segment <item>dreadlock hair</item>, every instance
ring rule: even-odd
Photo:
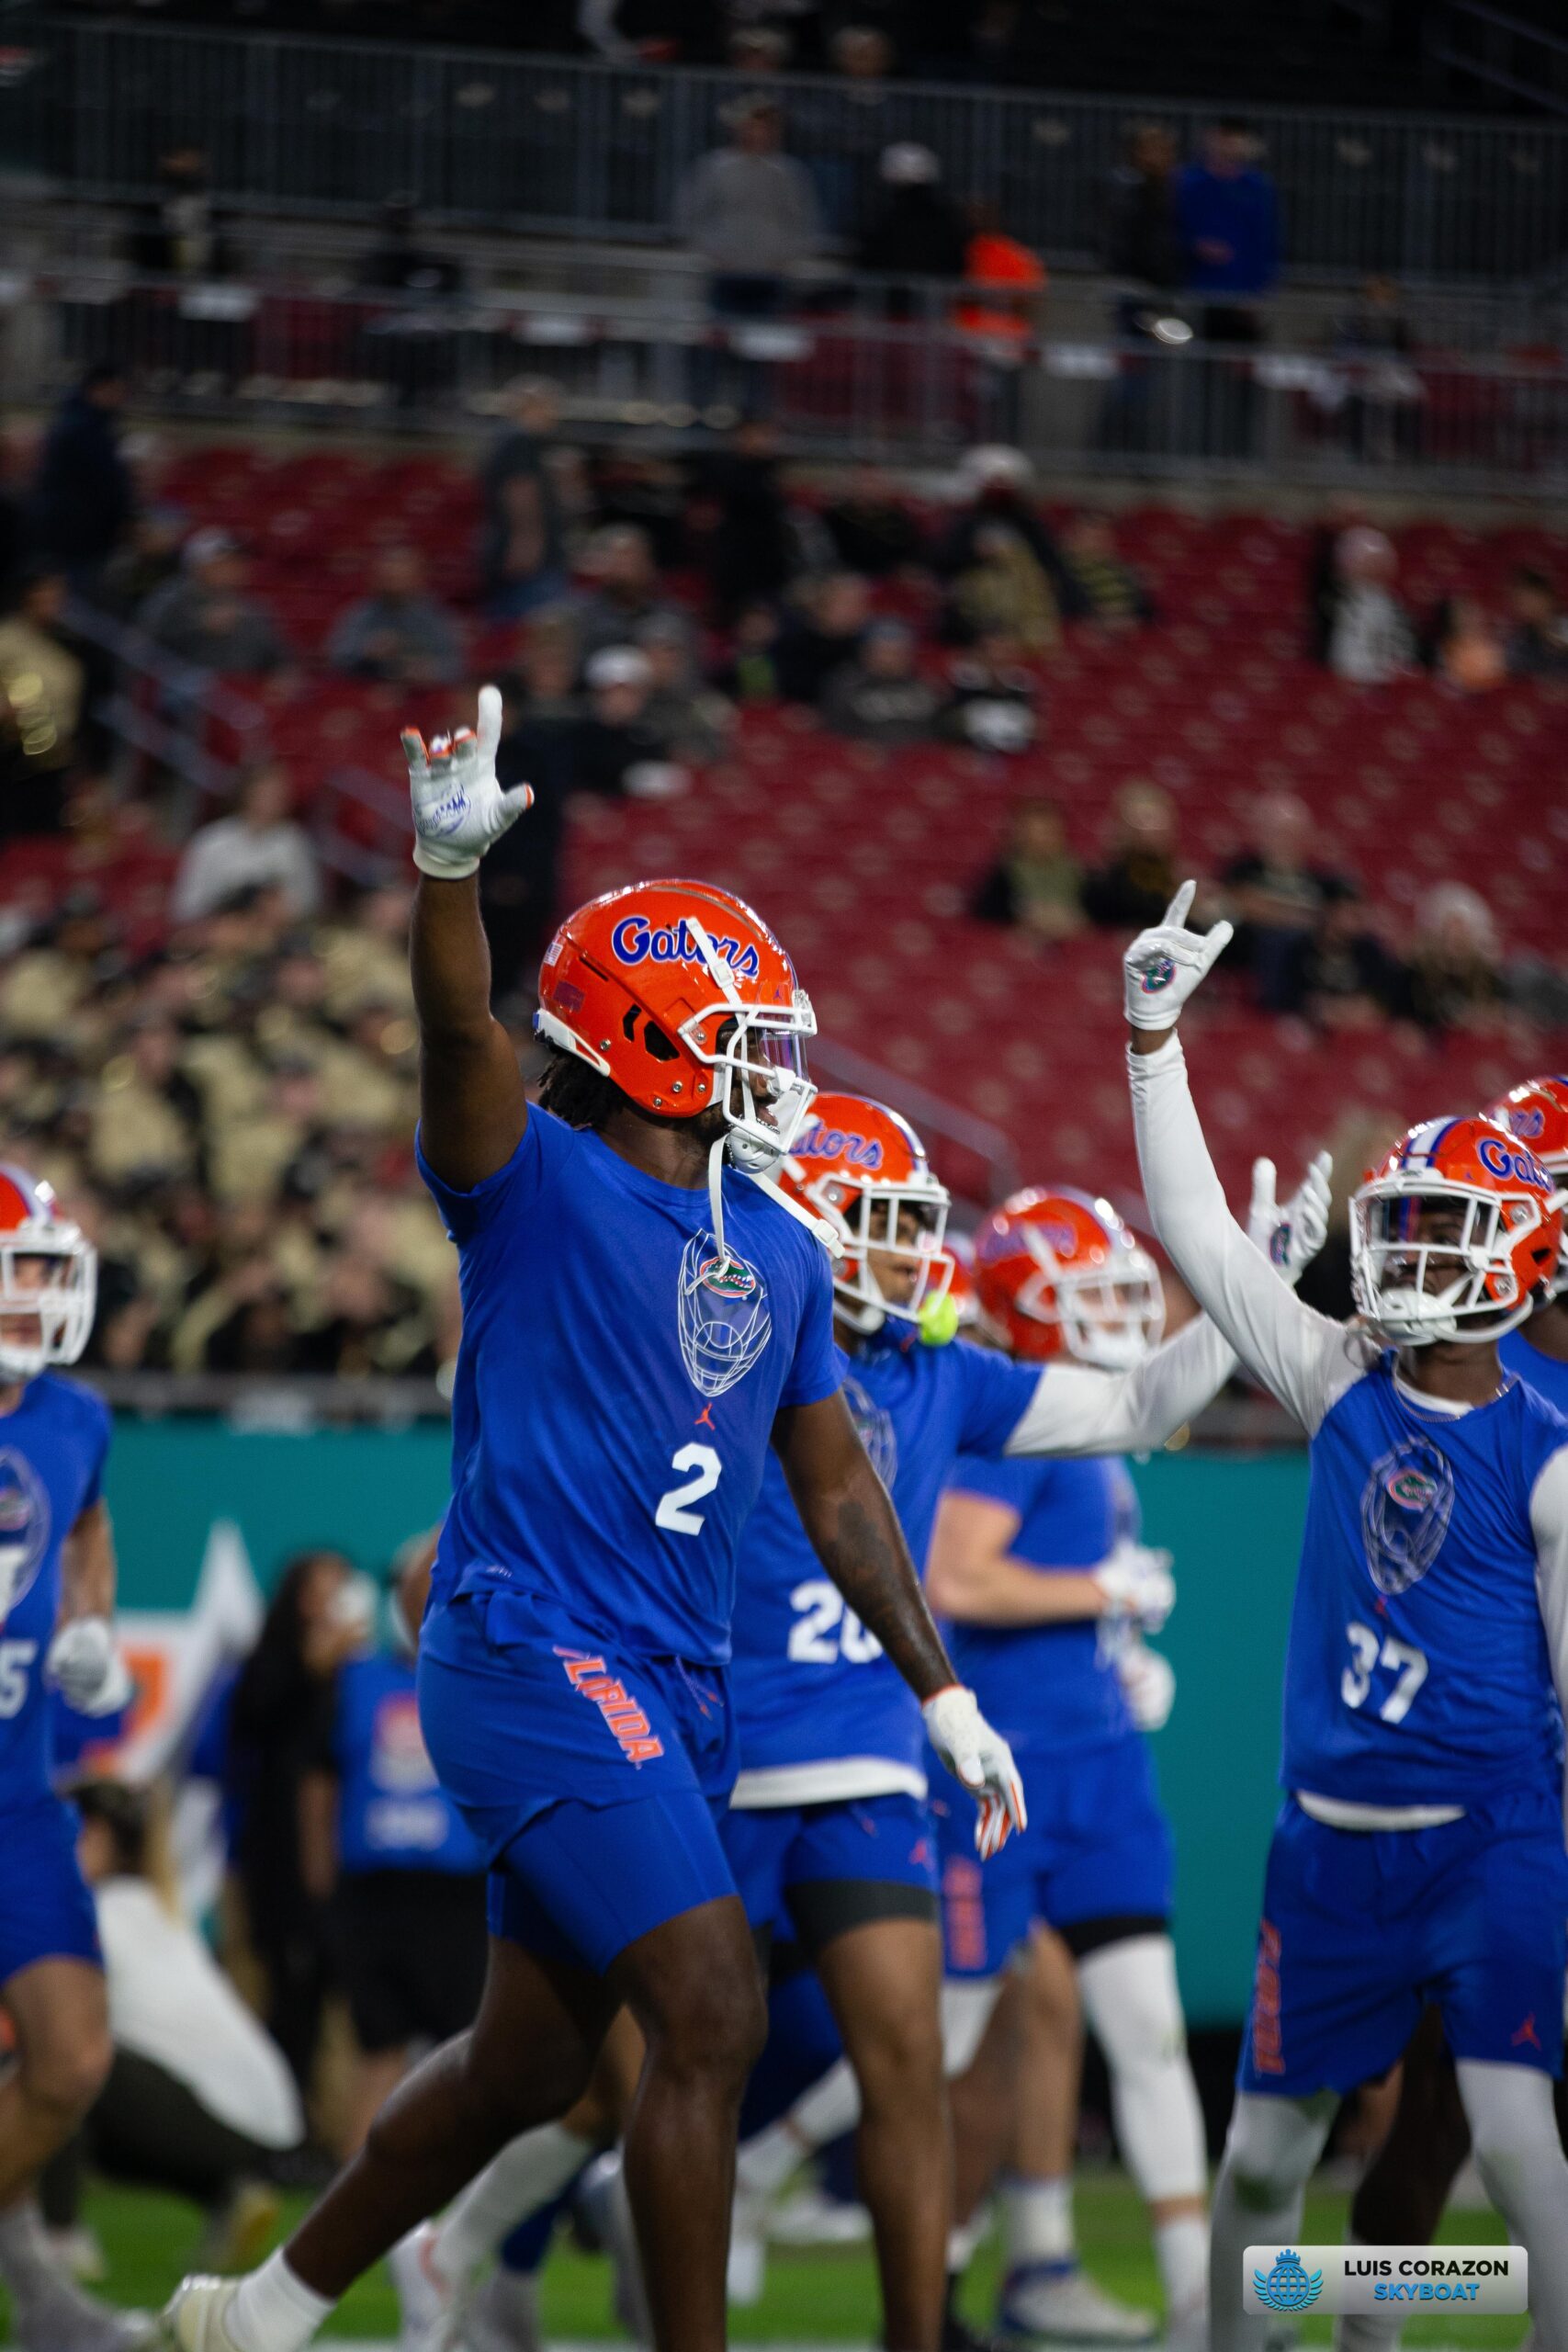
[[[547,1047],[548,1060],[538,1090],[542,1106],[571,1128],[599,1132],[627,1098],[615,1081],[575,1056],[550,1043]]]

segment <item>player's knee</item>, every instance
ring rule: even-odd
[[[1255,2098],[1243,2094],[1237,2100],[1227,2138],[1224,2167],[1236,2200],[1245,2209],[1264,2212],[1288,2202],[1310,2177],[1327,2130],[1292,2101]]]
[[[31,2100],[74,2120],[86,2114],[103,2088],[113,2062],[113,2047],[107,2021],[95,2019],[79,2025],[70,2033],[53,2033],[36,2039],[22,2053],[22,2077]]]
[[[1086,1956],[1079,1965],[1080,1987],[1089,2021],[1113,2072],[1140,2072],[1181,2062],[1186,2051],[1185,2023],[1177,1982],[1173,1951],[1168,1937],[1150,1935],[1111,1945]]]
[[[940,2022],[934,2007],[910,2003],[877,2018],[870,2029],[857,2031],[852,2053],[866,2112],[941,2107],[945,2074]]]
[[[649,2034],[653,2061],[663,2071],[742,2083],[761,2056],[767,2039],[767,2016],[760,1975],[750,1968],[683,1983]]]

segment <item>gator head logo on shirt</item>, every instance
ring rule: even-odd
[[[694,1233],[683,1250],[678,1288],[678,1329],[682,1356],[689,1377],[700,1395],[712,1399],[736,1385],[761,1355],[771,1334],[771,1313],[761,1272],[733,1252],[720,1252],[711,1232]]]
[[[874,1400],[857,1378],[848,1374],[842,1385],[845,1401],[869,1458],[881,1481],[890,1492],[897,1475],[898,1459],[897,1432],[890,1414]]]
[[[0,1622],[27,1597],[34,1583],[49,1544],[52,1519],[48,1494],[31,1464],[14,1448],[0,1447]]]
[[[1432,1566],[1447,1534],[1454,1500],[1453,1469],[1438,1447],[1424,1438],[1411,1437],[1383,1455],[1371,1469],[1361,1497],[1361,1519],[1366,1559],[1374,1585],[1384,1595],[1396,1596],[1416,1584]]]

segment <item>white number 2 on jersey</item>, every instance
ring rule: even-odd
[[[1416,1647],[1382,1635],[1363,1623],[1351,1621],[1345,1629],[1352,1652],[1352,1663],[1345,1668],[1341,1682],[1341,1696],[1348,1707],[1359,1708],[1369,1696],[1373,1669],[1380,1666],[1398,1675],[1396,1683],[1377,1711],[1382,1721],[1396,1725],[1405,1718],[1428,1672],[1428,1660]]]
[[[37,1654],[39,1645],[33,1641],[16,1640],[0,1643],[0,1720],[11,1720],[21,1712],[28,1696],[28,1670]]]
[[[867,1663],[883,1654],[879,1639],[865,1628],[854,1611],[846,1607],[841,1594],[829,1580],[811,1579],[795,1588],[790,1600],[800,1621],[791,1628],[786,1653],[791,1661],[831,1665],[840,1657],[851,1664]]]
[[[659,1501],[655,1516],[658,1527],[689,1535],[700,1535],[705,1524],[705,1515],[687,1507],[712,1493],[717,1485],[724,1466],[714,1447],[693,1442],[675,1452],[671,1465],[674,1471],[695,1473],[685,1483],[669,1489]]]

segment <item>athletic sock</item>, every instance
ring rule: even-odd
[[[594,2143],[553,2121],[519,2136],[501,2152],[455,2202],[438,2227],[430,2257],[440,2277],[457,2286],[492,2256],[515,2225],[552,2201],[594,2154]]]
[[[754,2198],[771,2199],[804,2161],[808,2151],[786,2117],[769,2125],[740,2145],[737,2159],[737,2179],[741,2191]]]
[[[28,2196],[0,2211],[0,2276],[17,2300],[28,2301],[45,2291],[60,2278],[59,2267],[52,2257],[38,2204]]]
[[[223,2324],[238,2352],[302,2352],[333,2309],[333,2300],[316,2295],[289,2267],[281,2248],[258,2270],[243,2281],[232,2302],[223,2315]]]
[[[1209,2229],[1205,2216],[1189,2215],[1156,2223],[1152,2234],[1165,2296],[1168,2333],[1181,2329],[1206,2309],[1208,2286]]]
[[[1404,2326],[1404,2315],[1396,2309],[1375,2313],[1342,2314],[1336,2319],[1333,2338],[1335,2352],[1391,2352],[1397,2344]],[[1354,2232],[1347,2231],[1345,2242],[1348,2248],[1364,2245]]]
[[[1070,2263],[1076,2260],[1071,2175],[1046,2177],[1009,2176],[1000,2184],[1004,2266],[1008,2273],[1041,2263]]]

